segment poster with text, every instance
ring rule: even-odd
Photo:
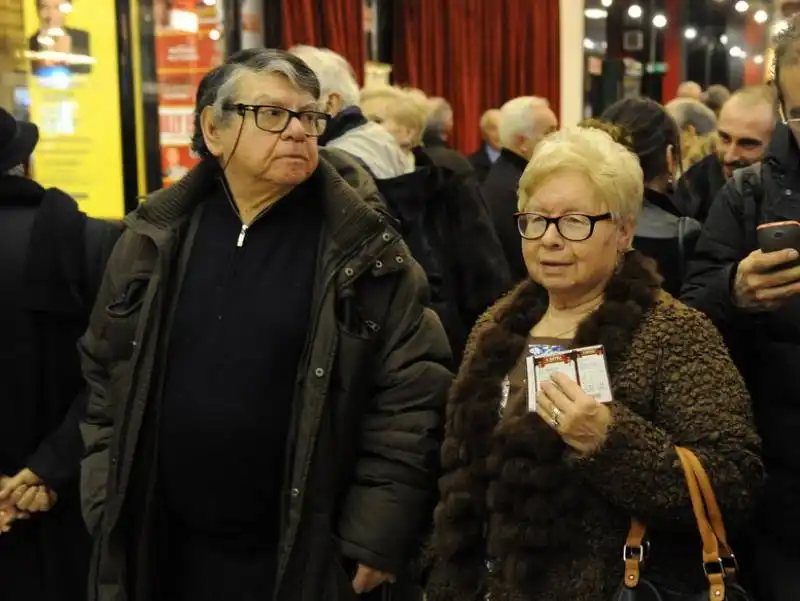
[[[173,183],[185,175],[199,160],[191,150],[191,140],[194,130],[194,111],[196,90],[201,79],[208,71],[222,62],[224,43],[222,39],[222,8],[220,0],[212,2],[189,0],[176,1],[156,0],[156,64],[159,98],[159,115],[162,179],[165,186]]]
[[[40,128],[40,139],[32,160],[33,176],[44,187],[58,187],[74,197],[83,211],[92,216],[104,218],[121,218],[124,212],[122,151],[115,2],[85,0],[24,0],[24,21],[27,41],[25,55],[29,70],[30,118]]]

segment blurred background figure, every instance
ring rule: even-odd
[[[391,86],[379,86],[361,90],[361,107],[365,116],[372,121],[379,124],[390,133],[403,151],[412,165],[414,164],[413,150],[421,145],[423,134],[427,120],[427,112],[424,104],[413,98],[409,93]]]
[[[708,89],[701,95],[701,101],[718,116],[722,108],[731,96],[730,90],[726,87],[720,84],[715,84],[708,87]]]
[[[693,81],[687,81],[680,84],[677,91],[676,97],[681,98],[688,98],[700,101],[701,100],[703,91],[701,86],[697,83]]]
[[[428,119],[424,139],[424,143],[429,146],[435,146],[446,144],[452,132],[454,123],[453,122],[454,117],[453,108],[447,100],[441,97],[433,97],[429,99],[429,106]]]
[[[408,172],[410,168],[407,160],[392,136],[385,130],[365,117],[359,105],[360,92],[352,66],[342,56],[328,49],[308,46],[295,46],[289,51],[304,61],[315,73],[320,82],[321,90],[320,102],[323,110],[333,117],[319,140],[320,145],[345,151],[355,158],[376,178],[391,178]]]
[[[6,111],[0,108],[0,330],[3,342],[0,348],[0,550],[0,597],[5,601],[85,601],[90,543],[80,512],[78,478],[83,447],[78,424],[86,405],[76,343],[86,327],[108,256],[120,232],[118,225],[86,217],[74,199],[57,188],[46,189],[22,174],[40,136],[36,125],[17,121]],[[13,521],[29,514],[31,519]]]
[[[705,222],[715,198],[736,169],[742,168],[761,160],[765,153],[777,123],[774,91],[768,86],[756,86],[736,91],[722,108],[718,121],[714,147],[707,155],[691,167],[677,183],[675,204],[685,214],[693,217],[701,222]]]
[[[678,98],[669,103],[665,107],[678,126],[680,132],[682,164],[682,172],[714,151],[717,122],[716,116],[709,108],[699,101],[686,98]]]
[[[501,146],[500,156],[493,165],[481,189],[496,231],[502,245],[514,282],[522,280],[528,274],[523,260],[519,234],[514,217],[518,204],[518,188],[519,180],[539,142],[558,128],[558,120],[546,99],[533,96],[514,98],[500,108],[498,135]]]
[[[501,144],[499,136],[500,109],[491,109],[483,113],[479,124],[483,140],[481,147],[469,157],[471,163],[480,182],[484,182],[493,164],[497,161],[500,156]]]

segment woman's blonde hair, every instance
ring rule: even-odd
[[[642,207],[644,190],[642,169],[637,157],[623,145],[617,142],[605,131],[590,123],[582,127],[566,128],[550,135],[538,144],[531,159],[522,176],[518,190],[518,205],[520,211],[524,211],[529,199],[542,184],[552,176],[566,172],[577,173],[585,177],[596,191],[598,198],[616,218],[636,222]]]
[[[414,143],[418,144],[426,125],[427,117],[427,112],[421,103],[405,90],[390,86],[375,86],[361,90],[361,102],[362,106],[371,101],[384,101],[385,112],[382,116],[383,119],[390,119],[414,132],[419,132]]]

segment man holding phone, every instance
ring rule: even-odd
[[[764,462],[768,479],[754,526],[754,557],[743,562],[744,571],[753,573],[759,601],[796,601],[800,596],[800,512],[800,382],[800,271],[797,261],[800,253],[800,68],[800,18],[795,18],[788,29],[775,40],[775,78],[782,123],[777,126],[763,161],[733,174],[712,205],[681,297],[688,304],[706,313],[722,332],[752,394],[755,415],[763,443]]]

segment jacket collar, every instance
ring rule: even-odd
[[[353,106],[343,110],[333,117],[328,124],[323,135],[319,139],[319,145],[324,146],[346,134],[348,132],[369,123],[359,107]]]
[[[502,148],[500,158],[506,162],[511,164],[522,172],[524,171],[527,166],[529,162],[527,159],[520,155],[507,148]]]
[[[39,205],[45,192],[44,188],[34,181],[26,177],[10,175],[2,175],[0,178],[0,206],[26,207]]]
[[[800,164],[800,152],[796,138],[792,133],[789,127],[779,122],[774,131],[767,151],[765,155],[764,162],[769,164],[773,172],[778,172],[782,174],[793,173]]]
[[[557,496],[562,506],[555,508],[557,512],[581,502],[579,489],[558,491],[565,475],[561,460],[565,447],[559,436],[534,414],[499,421],[502,381],[522,356],[531,329],[543,316],[548,306],[547,293],[541,286],[530,280],[521,284],[483,317],[470,338],[463,365],[450,393],[448,412],[448,432],[442,448],[442,464],[446,474],[440,482],[442,505],[437,509],[433,541],[436,558],[449,564],[448,579],[440,585],[449,590],[452,598],[471,598],[469,591],[485,589],[485,552],[501,561],[510,549],[493,548],[499,543],[487,540],[484,525],[488,520],[491,504],[509,493],[509,488]],[[661,297],[660,280],[653,262],[633,250],[625,258],[620,271],[608,284],[603,305],[580,325],[574,342],[576,346],[602,344],[605,348],[611,378],[614,383],[636,334],[644,320]],[[553,548],[565,543],[563,531],[553,525],[556,521],[542,515],[542,548],[533,543],[527,550],[531,569],[536,573]],[[514,530],[520,525],[513,517],[498,515],[491,518],[502,528]],[[520,467],[514,476],[504,470],[502,478],[497,471],[510,462]]]
[[[126,225],[136,232],[149,237],[158,245],[164,244],[185,223],[193,212],[208,196],[208,190],[212,188],[222,171],[214,159],[205,159],[180,180],[170,187],[155,192],[136,210],[125,219]],[[320,194],[326,229],[334,245],[343,253],[349,253],[369,236],[385,229],[385,218],[368,206],[324,158],[320,157],[318,166],[308,181],[301,185],[311,185],[314,193]]]
[[[645,201],[676,217],[682,217],[682,213],[675,205],[671,196],[655,190],[651,188],[645,188],[644,195]]]

